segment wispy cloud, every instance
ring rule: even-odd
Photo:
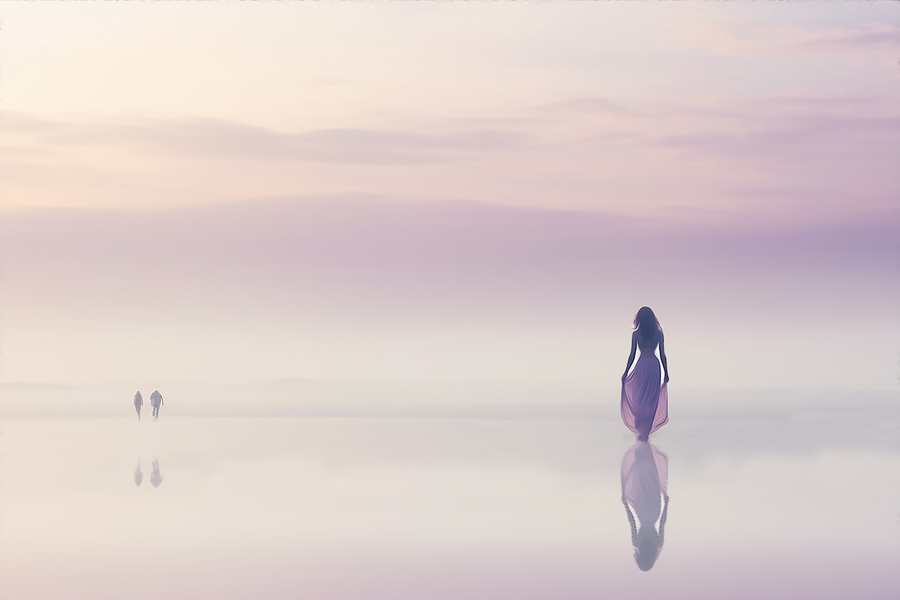
[[[76,124],[47,122],[21,115],[11,115],[11,130],[21,134],[34,134],[40,139],[54,146],[82,147],[103,146],[134,151],[210,159],[223,158],[246,160],[291,160],[374,165],[440,163],[449,161],[453,155],[462,152],[483,152],[512,151],[520,148],[527,138],[524,134],[492,129],[463,130],[447,134],[343,128],[316,130],[300,133],[284,133],[222,120],[203,118],[168,121],[136,121],[121,123],[92,123]]]
[[[368,193],[413,201],[463,199],[492,203],[602,209],[633,214],[677,205],[713,209],[724,206],[749,212],[760,209],[809,214],[811,206],[828,214],[888,207],[892,200],[891,157],[900,122],[893,108],[900,99],[869,96],[820,96],[805,94],[734,100],[715,98],[678,104],[650,102],[625,106],[601,97],[585,97],[517,110],[506,119],[482,123],[470,117],[405,120],[386,115],[379,126],[286,132],[217,119],[140,120],[55,122],[17,114],[8,115],[6,144],[1,149],[8,166],[1,174],[15,200],[20,189],[34,196],[40,193],[60,205],[65,197],[107,197],[112,205],[139,194],[177,205],[252,196],[306,193]],[[783,197],[748,201],[742,190],[761,188],[785,190]]]
[[[814,49],[824,49],[829,48],[837,50],[859,49],[864,50],[870,49],[887,48],[895,49],[900,47],[900,27],[889,25],[873,25],[863,29],[841,30],[833,30],[809,35],[807,39],[797,42],[798,46]]]
[[[740,7],[718,13],[683,11],[661,11],[654,17],[660,23],[665,23],[669,40],[678,39],[681,47],[702,48],[714,54],[755,57],[781,56],[791,59],[825,55],[871,53],[897,47],[900,42],[900,27],[892,23],[892,15],[868,10],[864,16],[852,10],[832,9],[829,14],[821,10],[820,19],[811,18],[801,12],[781,15],[774,19],[771,11]]]
[[[630,115],[634,113],[634,109],[625,106],[611,101],[605,98],[595,97],[583,97],[570,100],[557,102],[546,105],[546,108],[553,110],[562,110],[589,113],[611,114],[619,116],[622,115]]]

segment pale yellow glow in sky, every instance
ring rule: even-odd
[[[464,200],[640,214],[685,207],[805,214],[851,210],[844,200],[822,198],[820,191],[877,186],[887,165],[877,141],[847,134],[843,124],[821,134],[840,115],[888,116],[896,113],[897,69],[884,55],[897,20],[880,7],[821,7],[815,15],[802,7],[711,7],[628,4],[393,4],[269,3],[263,4],[39,3],[3,6],[3,102],[5,133],[2,207],[48,206],[146,208],[295,195],[372,194],[397,201]],[[844,150],[854,143],[870,148],[871,156],[856,156],[847,176],[822,164],[848,165]],[[863,203],[876,209],[888,202],[877,188]],[[824,170],[832,178],[818,190],[811,173]],[[778,135],[796,135],[798,129],[806,136],[785,145]],[[800,163],[785,173],[780,167],[797,155]],[[797,127],[797,116],[817,120]],[[825,153],[810,162],[809,150]]]

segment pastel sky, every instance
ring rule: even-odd
[[[686,387],[824,387],[893,389],[897,382],[900,153],[900,13],[892,3],[272,3],[27,3],[2,5],[0,188],[3,269],[0,380],[45,382],[257,380],[282,377],[549,380],[615,386],[627,353],[629,319],[641,304],[653,305],[666,327],[678,379]]]

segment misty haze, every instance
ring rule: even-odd
[[[9,600],[67,599],[564,600],[594,599],[888,600],[900,589],[900,265],[897,144],[900,16],[889,3],[140,3],[3,3],[0,201],[0,596]]]

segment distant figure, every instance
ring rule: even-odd
[[[143,480],[143,472],[142,472],[140,460],[139,461],[133,475],[135,485],[139,488]]]
[[[667,494],[667,481],[668,457],[658,449],[647,442],[638,442],[623,455],[621,470],[622,502],[625,507],[631,530],[631,538],[637,565],[642,571],[648,571],[653,567],[661,552],[663,545],[669,498]],[[659,529],[657,533],[656,524],[659,519]],[[635,518],[639,522],[639,528],[635,522]]]
[[[134,397],[134,405],[137,415],[139,421],[141,417],[141,408],[143,404],[143,399],[141,395],[140,391],[137,391]]]
[[[667,382],[669,381],[663,331],[652,310],[648,307],[642,307],[634,317],[631,350],[625,371],[622,377],[621,412],[624,424],[636,434],[639,441],[647,441],[650,434],[668,422],[668,411]],[[642,351],[633,371],[629,374],[638,346]],[[661,386],[660,361],[665,375]],[[658,345],[660,352],[660,360],[656,357],[655,350]]]
[[[162,395],[157,391],[159,390],[154,390],[150,396],[150,400],[152,408],[152,415],[155,421],[158,417],[159,411],[160,406],[164,403]]]
[[[154,458],[152,465],[152,469],[150,477],[150,481],[151,485],[155,488],[159,487],[163,480],[159,467],[158,460]]]

